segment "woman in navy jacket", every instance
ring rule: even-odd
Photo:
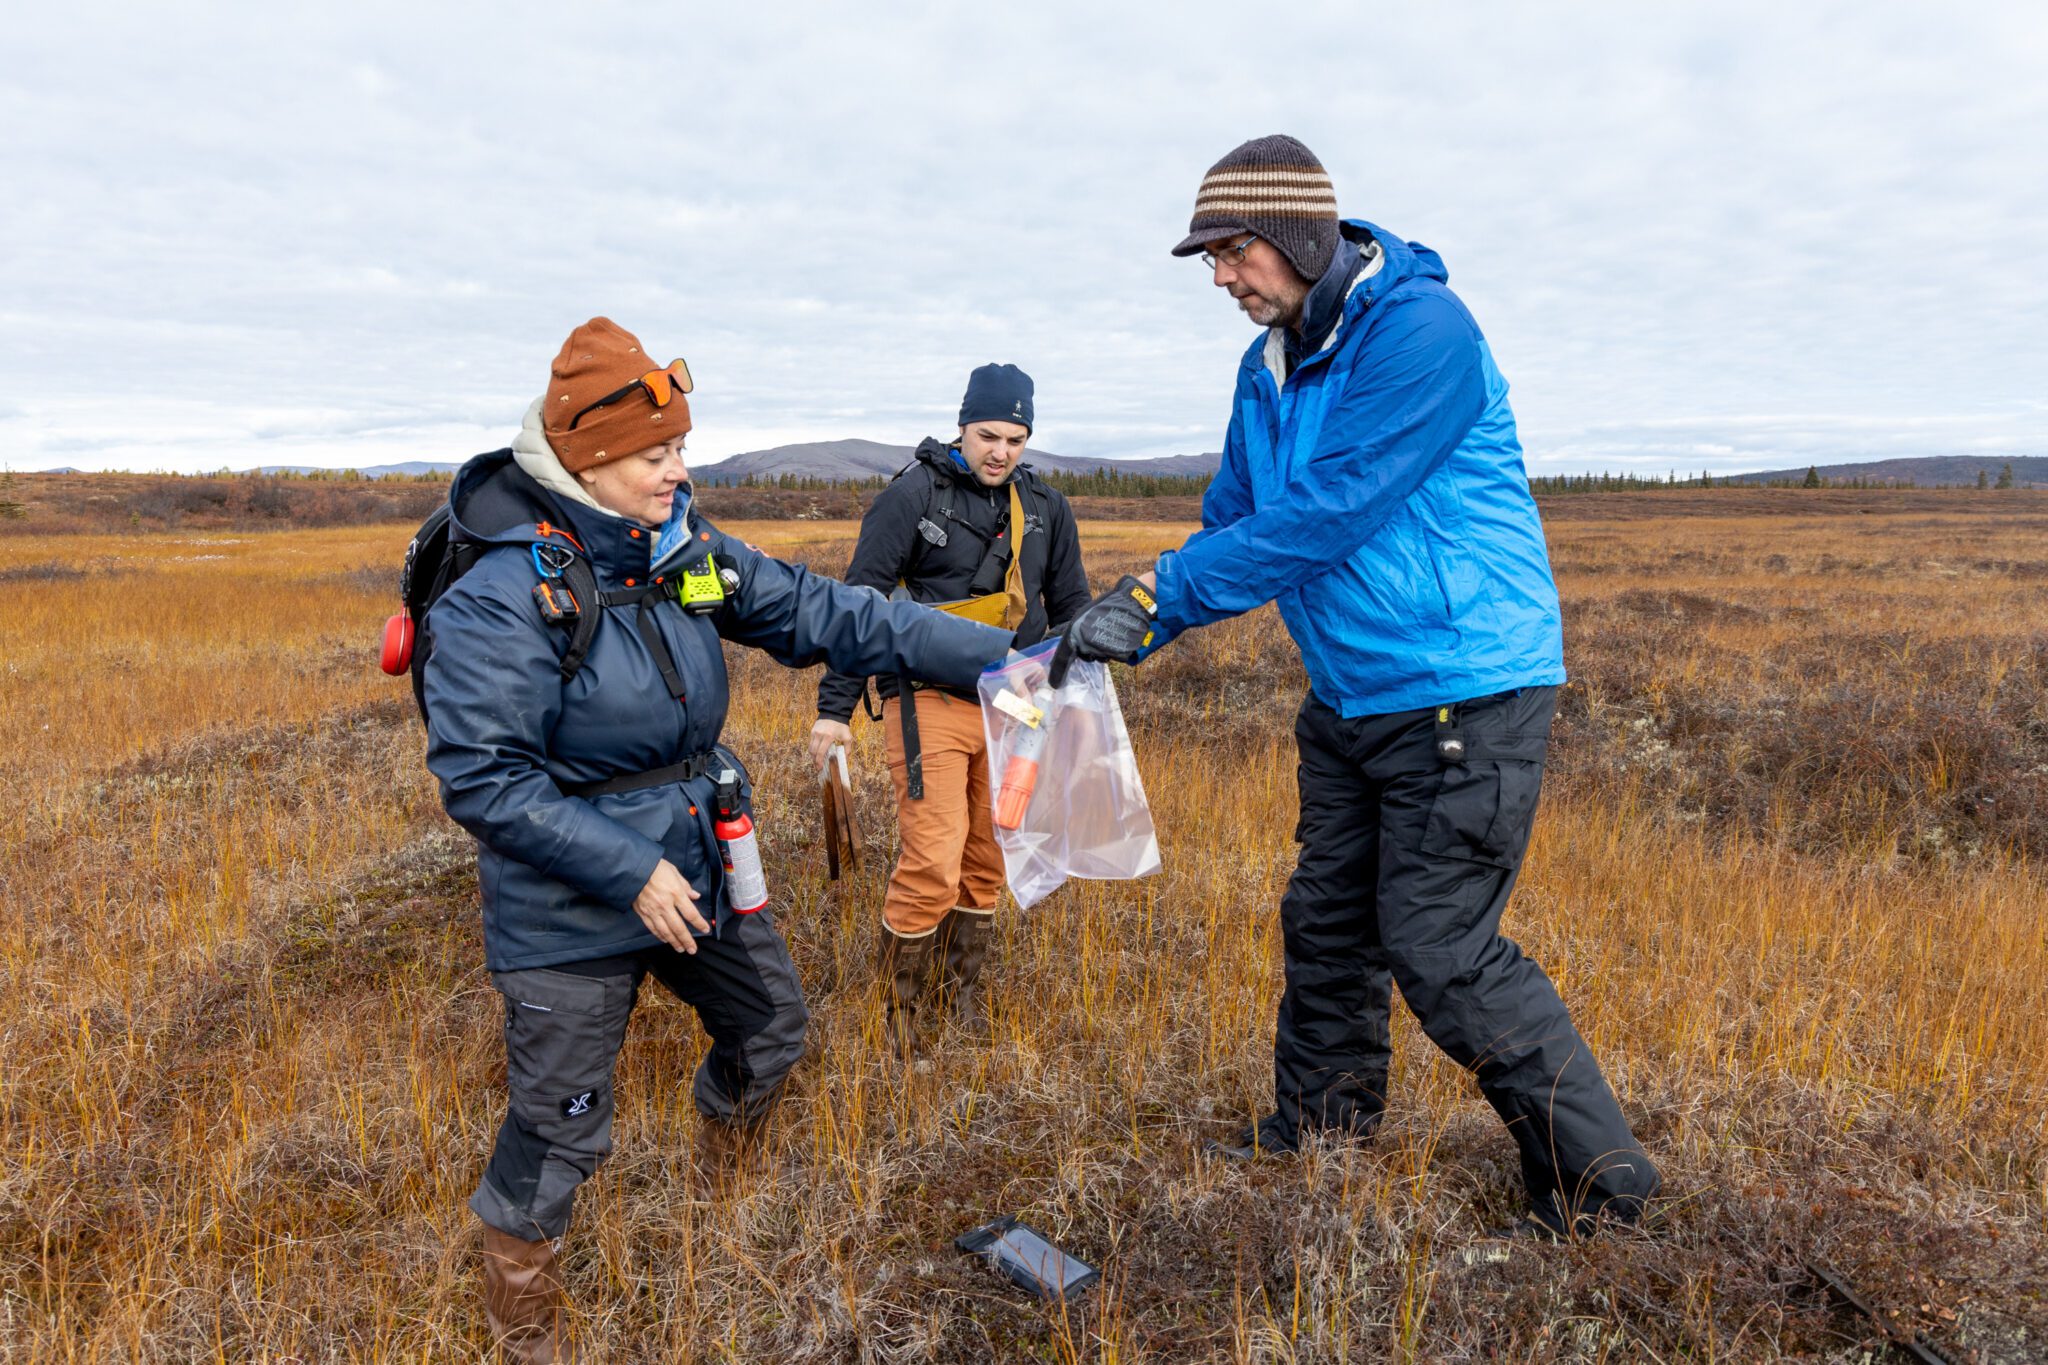
[[[908,674],[963,689],[1008,649],[1009,634],[806,573],[729,538],[692,510],[681,444],[689,426],[686,368],[654,369],[632,334],[599,317],[570,334],[514,448],[470,460],[451,487],[452,537],[482,551],[428,613],[424,696],[430,732],[429,761],[450,814],[478,839],[487,964],[504,1001],[510,1106],[471,1206],[484,1223],[487,1310],[503,1350],[517,1360],[572,1359],[555,1251],[578,1187],[610,1152],[612,1066],[641,982],[648,973],[696,1010],[713,1042],[692,1087],[710,1145],[725,1146],[760,1120],[801,1052],[807,1019],[795,970],[769,910],[734,907],[712,823],[721,800],[744,812],[752,795],[742,764],[718,742],[729,699],[720,638],[760,647],[790,667],[824,661],[843,673]],[[581,587],[577,613],[599,613],[580,665],[567,658],[578,632],[563,603]]]

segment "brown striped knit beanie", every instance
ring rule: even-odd
[[[1314,154],[1300,140],[1284,135],[1271,135],[1245,142],[1210,167],[1201,185],[1187,237],[1173,248],[1172,255],[1183,257],[1201,252],[1208,243],[1243,232],[1253,232],[1277,248],[1304,280],[1317,281],[1328,268],[1339,243],[1337,206],[1330,177]]]

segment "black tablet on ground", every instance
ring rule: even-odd
[[[1059,1250],[1034,1230],[1008,1215],[956,1237],[955,1247],[966,1253],[981,1255],[1018,1285],[1040,1296],[1066,1301],[1099,1282],[1100,1272]]]

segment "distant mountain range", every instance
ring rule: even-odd
[[[2005,465],[2011,465],[2017,487],[2048,487],[2048,457],[1966,456],[1928,456],[1815,466],[1823,480],[1908,483],[1922,487],[1975,485],[1980,470],[1994,483]],[[1792,469],[1716,476],[1718,482],[1760,484],[1776,482],[1798,482],[1806,477],[1807,466]]]
[[[845,440],[792,444],[739,454],[701,467],[692,474],[695,481],[707,484],[737,484],[750,476],[769,482],[785,474],[843,483],[894,475],[913,458],[915,448],[860,439]],[[1108,471],[1137,476],[1204,477],[1213,474],[1221,461],[1220,453],[1175,456],[1128,460],[1068,457],[1030,447],[1023,461],[1034,468],[1081,474]]]
[[[858,439],[800,443],[747,452],[693,468],[693,481],[708,485],[738,484],[750,476],[769,483],[783,475],[837,482],[852,482],[893,475],[913,458],[914,448]],[[1213,475],[1220,462],[1220,453],[1128,460],[1068,457],[1028,448],[1024,462],[1037,468],[1079,473],[1113,470],[1123,474],[1180,477]],[[454,472],[461,462],[410,461],[362,468],[357,472],[369,478]],[[253,472],[261,474],[305,474],[319,471],[309,466],[263,466]]]

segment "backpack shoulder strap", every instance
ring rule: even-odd
[[[399,586],[402,603],[417,620],[453,579],[445,570],[451,535],[451,512],[448,503],[442,502],[422,523],[409,543],[400,573]]]
[[[1017,481],[1026,495],[1026,511],[1035,517],[1042,528],[1049,524],[1053,489],[1034,469],[1020,468]]]
[[[906,583],[914,578],[931,543],[925,528],[927,524],[938,528],[942,538],[945,526],[952,516],[952,479],[940,477],[935,470],[927,475],[930,482],[924,507],[908,559],[899,573],[900,580]],[[930,468],[920,459],[905,467],[898,477],[914,468]]]
[[[1023,580],[1023,542],[1026,526],[1019,481],[1013,480],[1009,488],[1008,505],[1008,562],[1002,583],[1006,599],[1003,626],[1014,630],[1021,626],[1029,610],[1027,594]]]
[[[571,556],[562,570],[562,576],[580,609],[572,626],[569,644],[560,663],[561,676],[564,682],[574,678],[585,661],[596,633],[603,606],[594,570],[581,554]]]
[[[428,714],[425,693],[425,667],[432,653],[432,638],[426,624],[428,612],[453,583],[472,567],[481,553],[480,547],[457,535],[449,503],[443,502],[422,522],[408,546],[399,577],[401,603],[417,634],[408,669],[417,710],[423,721]]]
[[[560,576],[579,609],[570,626],[570,639],[560,662],[560,676],[565,683],[575,677],[587,659],[603,614],[609,610],[630,606],[637,607],[636,627],[646,642],[671,692],[679,698],[683,695],[678,671],[647,610],[648,602],[670,594],[672,590],[655,583],[631,590],[608,592],[601,589],[589,561],[582,554],[563,552]]]

